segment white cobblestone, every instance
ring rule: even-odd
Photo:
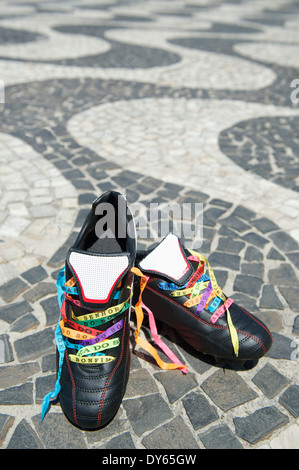
[[[127,169],[140,172],[155,177],[159,171],[163,180],[201,189],[217,197],[233,202],[238,198],[243,205],[259,211],[261,215],[269,216],[274,220],[284,220],[283,227],[288,233],[292,232],[298,241],[297,231],[298,227],[297,199],[295,201],[293,191],[280,187],[269,181],[251,174],[235,164],[220,151],[218,144],[218,133],[239,121],[261,116],[299,116],[299,110],[280,107],[225,100],[220,101],[204,100],[164,99],[131,100],[129,109],[126,102],[109,103],[89,109],[71,119],[68,123],[68,130],[78,142],[112,161],[116,158],[120,158]],[[99,136],[88,132],[88,128],[93,129],[97,124],[103,135]],[[130,125],[129,116],[138,121],[137,127]],[[85,128],[86,121],[95,125]],[[182,182],[182,174],[187,176]]]
[[[28,145],[23,145],[20,140],[12,136],[0,134],[0,153],[3,157],[1,150],[5,147],[5,157],[4,176],[1,167],[2,186],[3,190],[0,194],[1,214],[0,238],[8,243],[0,243],[0,255],[14,264],[11,271],[7,271],[9,277],[10,272],[16,273],[16,269],[26,270],[40,262],[41,258],[49,258],[64,242],[72,228],[76,215],[72,210],[67,214],[60,201],[64,194],[72,197],[73,205],[76,192],[74,188],[50,162],[46,161]],[[26,150],[24,154],[15,152],[15,148],[22,148]],[[15,239],[19,240],[16,244],[12,243]],[[16,172],[14,168],[22,168]],[[51,229],[45,229],[50,225]],[[28,256],[24,258],[24,253]]]
[[[273,449],[290,449],[288,450],[295,449],[299,449],[299,425],[295,424],[293,424],[286,429],[282,430],[279,435],[270,441],[270,448]]]

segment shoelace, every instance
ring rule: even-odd
[[[188,308],[197,305],[196,314],[199,315],[205,309],[212,313],[210,322],[214,324],[220,317],[226,313],[226,318],[234,351],[236,357],[238,357],[239,347],[238,335],[235,327],[232,321],[229,309],[233,302],[231,298],[226,297],[217,283],[215,275],[213,270],[205,256],[192,250],[188,251],[192,254],[187,258],[191,261],[198,262],[197,269],[189,281],[184,286],[180,287],[173,283],[163,282],[159,284],[160,289],[170,291],[173,297],[187,296],[188,300],[183,305]],[[135,337],[136,343],[151,355],[162,369],[179,369],[185,373],[189,372],[185,364],[184,366],[170,349],[165,345],[159,337],[157,331],[153,313],[142,301],[142,294],[149,279],[137,268],[132,268],[133,273],[140,277],[140,292],[139,299],[135,306],[137,325]],[[172,364],[166,363],[162,361],[154,347],[146,340],[139,336],[144,316],[142,309],[143,307],[148,313],[150,327],[153,338],[155,342],[163,351],[172,362]]]
[[[239,346],[238,334],[235,327],[233,324],[229,310],[229,307],[234,303],[233,299],[226,297],[222,290],[218,285],[214,272],[209,262],[205,256],[193,250],[189,249],[191,256],[187,259],[198,262],[198,266],[196,271],[189,282],[184,294],[182,290],[174,290],[172,293],[173,296],[185,295],[189,295],[189,299],[183,305],[189,308],[197,304],[196,314],[199,315],[205,309],[212,313],[210,321],[213,325],[222,315],[226,314],[226,318],[235,355],[238,358]],[[204,293],[200,293],[203,289]]]
[[[59,356],[57,378],[54,390],[46,395],[43,399],[41,417],[42,421],[49,407],[51,401],[57,397],[61,389],[60,382],[61,372],[66,348],[72,348],[77,350],[77,354],[69,354],[69,360],[85,364],[95,364],[113,361],[115,357],[106,355],[102,352],[119,345],[119,339],[109,339],[111,335],[123,327],[122,319],[104,331],[100,331],[93,328],[114,320],[130,306],[130,299],[132,292],[125,302],[109,308],[104,311],[98,311],[76,317],[72,310],[72,320],[66,319],[66,299],[75,305],[81,306],[76,286],[73,278],[65,282],[65,268],[59,273],[56,284],[61,317],[57,324],[55,332],[56,343]],[[198,266],[195,272],[187,284],[181,287],[171,283],[160,283],[159,287],[164,290],[170,290],[172,297],[187,296],[188,300],[183,305],[189,308],[197,305],[196,314],[199,314],[205,309],[212,313],[210,320],[214,324],[222,315],[226,313],[227,322],[235,355],[238,356],[239,344],[237,332],[233,324],[229,310],[234,300],[226,297],[218,285],[213,271],[206,257],[195,251],[189,250],[191,254],[187,259],[198,262]],[[140,278],[140,294],[135,309],[137,323],[135,337],[135,342],[152,356],[161,369],[170,370],[179,369],[186,374],[188,369],[159,337],[153,313],[142,301],[142,294],[150,277],[144,275],[138,268],[134,267],[130,270]],[[145,339],[140,336],[140,332],[144,318],[143,308],[147,312],[152,336],[154,341],[171,361],[171,363],[167,363],[161,359],[155,348]],[[208,274],[205,270],[208,266]]]
[[[161,339],[158,335],[157,329],[153,313],[142,301],[142,294],[145,288],[149,278],[142,273],[138,268],[135,267],[130,270],[140,278],[140,293],[138,301],[135,305],[135,310],[137,323],[135,337],[135,342],[152,356],[161,369],[169,370],[180,369],[185,375],[188,371],[187,366],[182,363],[170,349]],[[167,363],[161,359],[155,348],[145,339],[140,336],[140,332],[144,317],[143,308],[147,311],[151,333],[154,341],[172,362],[173,363]]]
[[[60,317],[55,330],[55,338],[59,355],[57,378],[54,390],[45,396],[42,404],[41,421],[42,421],[50,405],[50,401],[56,398],[61,388],[60,382],[62,366],[66,348],[76,349],[76,354],[69,354],[68,357],[73,362],[84,364],[101,364],[113,361],[116,357],[107,355],[103,352],[116,347],[120,344],[119,338],[109,338],[123,327],[123,318],[116,322],[115,319],[130,307],[130,303],[131,293],[126,301],[102,311],[96,311],[76,317],[72,309],[72,320],[68,319],[66,315],[66,301],[77,306],[82,307],[78,294],[74,278],[66,281],[65,276],[65,267],[59,273],[56,284],[58,296],[58,301],[60,309]],[[101,331],[94,328],[112,321],[114,323],[105,330]],[[119,298],[119,290],[115,295],[114,299]]]

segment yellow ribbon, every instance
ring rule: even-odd
[[[143,323],[144,315],[141,305],[142,301],[142,294],[144,290],[147,283],[147,279],[138,268],[134,267],[130,269],[134,274],[140,277],[140,293],[138,302],[135,305],[135,309],[137,324],[135,336],[136,345],[137,344],[151,355],[155,360],[161,369],[172,370],[180,368],[181,369],[183,365],[174,363],[167,363],[162,360],[159,356],[155,348],[146,340],[140,337],[139,335],[142,324]]]
[[[220,287],[218,286],[214,272],[207,259],[205,256],[200,254],[193,250],[189,249],[188,251],[194,256],[198,257],[199,260],[207,264],[209,270],[209,274],[211,281],[212,286],[214,291],[216,295],[222,299],[226,306],[226,297],[223,293]],[[226,310],[227,321],[231,338],[234,351],[236,357],[238,357],[239,347],[239,341],[237,332],[235,327],[233,324],[230,313],[228,307]]]

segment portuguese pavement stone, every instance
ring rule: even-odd
[[[35,432],[24,418],[18,425],[15,430],[10,440],[9,444],[7,448],[10,449],[39,449],[43,448],[42,444],[39,439]]]
[[[5,1],[1,3],[0,20],[0,360],[0,448],[9,449],[100,449],[115,452],[125,449],[162,450],[298,448],[299,274],[299,146],[298,142],[299,122],[299,5],[293,0],[230,1],[138,0],[22,2]],[[124,400],[116,416],[105,428],[92,432],[77,429],[66,419],[57,400],[40,423],[41,402],[44,395],[54,388],[56,377],[54,330],[59,317],[55,281],[93,200],[109,188],[125,192],[129,205],[142,204],[143,212],[135,215],[138,222],[138,247],[144,249],[154,246],[164,236],[162,220],[188,245],[206,255],[224,292],[267,324],[274,338],[271,350],[259,361],[219,361],[191,349],[172,330],[159,325],[159,335],[189,368],[189,374],[160,370],[134,343],[136,324],[134,314],[131,318],[132,355],[130,377]],[[164,211],[170,203],[188,204],[188,217]],[[150,210],[152,202],[159,206],[154,215]]]
[[[196,449],[200,447],[182,418],[178,416],[167,423],[161,426],[156,430],[146,436],[142,441],[147,449]],[[176,432],[180,428],[180,433]]]
[[[266,364],[260,371],[256,373],[252,380],[262,391],[267,398],[273,398],[285,388],[289,384],[289,380],[283,375],[273,366],[270,364]]]
[[[156,379],[162,384],[166,392],[169,402],[173,403],[198,385],[195,374],[192,373],[192,372],[187,375],[187,379],[181,375],[183,374],[178,371],[173,371],[174,373],[170,371],[154,373]]]
[[[218,415],[216,410],[214,406],[210,404],[207,398],[202,394],[197,391],[191,392],[184,397],[182,401],[185,408],[187,414],[194,429],[197,430],[206,426],[212,422],[218,420]]]
[[[280,396],[280,403],[296,418],[298,418],[299,414],[299,386],[297,385],[290,385],[286,391]]]
[[[239,405],[254,399],[256,395],[255,391],[248,386],[243,378],[234,371],[228,370],[219,370],[206,379],[201,385],[201,387],[206,394],[211,398],[216,405],[224,411],[227,411]]]
[[[237,436],[241,437],[247,441],[253,443],[262,440],[268,436],[275,428],[279,427],[288,422],[288,417],[279,410],[274,406],[269,406],[257,410],[253,413],[247,417],[243,418],[234,418],[234,422]]]
[[[199,437],[206,449],[241,449],[243,448],[240,442],[231,430],[227,425],[219,425],[219,426],[211,428],[205,432],[199,435]]]
[[[156,394],[123,401],[123,405],[128,415],[133,429],[138,436],[141,436],[144,432],[149,430],[152,428],[157,426],[173,416],[172,412],[165,400],[158,394]]]

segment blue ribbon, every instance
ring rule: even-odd
[[[59,325],[60,317],[56,327],[55,333],[55,337],[57,348],[59,354],[58,369],[56,382],[55,387],[53,391],[48,393],[44,398],[42,403],[41,420],[42,421],[50,406],[50,401],[55,399],[59,393],[61,388],[60,383],[61,374],[64,357],[66,347],[64,339]],[[56,284],[57,290],[59,308],[61,308],[64,298],[65,268],[63,268],[58,275]]]
[[[56,382],[55,387],[53,391],[48,393],[44,398],[42,403],[41,420],[42,421],[50,406],[50,401],[55,399],[59,393],[61,388],[60,383],[61,374],[62,366],[64,358],[65,350],[65,345],[63,336],[58,322],[55,332],[55,338],[59,355],[59,362]]]
[[[173,283],[172,283],[163,282],[159,283],[159,288],[163,290],[179,290],[185,288],[187,284],[186,284],[183,286],[182,287],[177,285]]]
[[[159,284],[159,288],[163,290],[180,290],[186,288],[188,283],[187,283],[183,286],[179,286],[173,283],[162,282],[160,283]],[[210,281],[210,277],[206,274],[203,274],[200,278],[196,283],[196,284],[202,282]]]
[[[211,312],[212,313],[214,313],[220,304],[221,303],[221,299],[219,297],[215,297],[213,301],[210,305],[207,310]]]
[[[55,386],[53,391],[48,393],[43,399],[42,405],[41,416],[41,420],[42,422],[49,408],[51,400],[54,400],[58,395],[61,389],[60,381],[63,363],[65,352],[67,346],[77,348],[78,345],[74,344],[71,344],[68,340],[63,337],[59,323],[61,318],[60,315],[56,328],[55,333],[55,337],[57,348],[59,355],[58,368],[56,382]],[[64,299],[64,293],[68,293],[72,295],[78,295],[78,291],[76,287],[68,287],[64,285],[66,281],[65,276],[65,267],[59,272],[56,283],[59,308],[60,310]],[[120,290],[115,294],[114,299],[118,298],[120,294]],[[97,353],[94,355],[105,355],[102,353]]]

